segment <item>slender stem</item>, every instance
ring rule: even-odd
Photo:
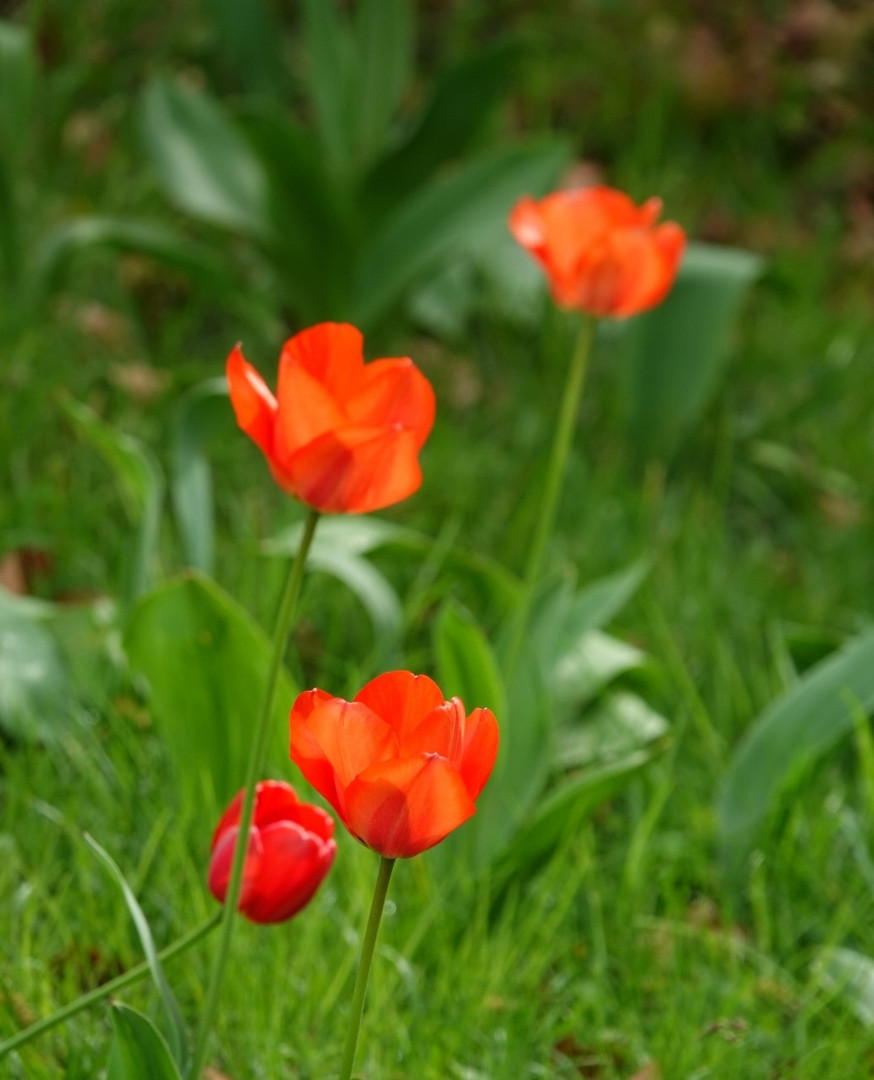
[[[94,1004],[149,975],[151,969],[148,962],[144,961],[110,981],[81,996],[49,1016],[32,1024],[0,1044],[0,1059],[13,1050],[33,1040]],[[219,911],[206,922],[158,952],[159,961],[168,960],[185,951],[198,942],[219,925],[223,913]]]
[[[340,1072],[338,1080],[351,1080],[352,1071],[358,1040],[370,970],[382,914],[395,861],[382,856],[380,864],[367,924],[361,950],[360,960],[353,993],[351,1012]]]
[[[517,664],[533,600],[533,596],[541,571],[546,545],[553,530],[575,424],[584,385],[597,320],[586,317],[580,328],[569,367],[550,455],[542,498],[534,535],[528,553],[522,591],[506,656],[506,672],[513,673]]]
[[[229,884],[225,898],[220,937],[201,1018],[189,1076],[193,1080],[198,1080],[205,1060],[208,1039],[215,1019],[221,985],[228,957],[242,883],[243,871],[254,807],[256,783],[262,769],[276,690],[291,624],[296,608],[307,556],[320,514],[311,508],[307,517],[301,543],[291,568],[277,618],[272,653],[255,733],[251,746],[245,782],[245,790]]]

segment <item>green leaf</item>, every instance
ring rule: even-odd
[[[469,712],[476,707],[488,707],[499,719],[507,714],[506,692],[496,657],[485,635],[471,614],[451,599],[443,605],[434,623],[433,636],[438,682],[446,697],[459,696]]]
[[[113,1038],[106,1080],[182,1080],[180,1073],[163,1038],[150,1020],[144,1015],[122,1003],[113,1003],[112,1008]]]
[[[579,706],[593,699],[609,684],[620,675],[643,664],[647,657],[642,651],[616,638],[598,631],[590,631],[579,638],[572,647],[563,652],[546,671],[547,684],[551,692],[562,706]]]
[[[354,158],[354,94],[356,89],[359,59],[348,21],[340,16],[335,0],[301,0],[305,51],[308,61],[307,79],[315,113],[317,131],[324,145],[331,173],[341,177],[347,174]]]
[[[282,51],[283,39],[282,28],[276,19],[271,5],[263,0],[208,0],[208,5],[219,32],[219,41],[223,54],[238,73],[241,83],[247,90],[278,99],[283,92],[285,80]]]
[[[136,526],[136,540],[130,563],[126,595],[129,600],[134,600],[149,586],[158,552],[160,520],[164,491],[163,476],[159,466],[147,448],[137,439],[118,431],[99,417],[91,409],[69,397],[63,397],[62,407],[73,423],[77,431],[102,457],[113,472],[130,519]]]
[[[206,574],[212,574],[214,563],[214,536],[215,528],[211,468],[205,452],[205,443],[219,433],[232,428],[231,410],[228,405],[228,390],[226,378],[222,376],[204,381],[189,389],[180,399],[174,411],[172,426],[172,464],[171,492],[175,514],[182,538],[187,565]]]
[[[589,767],[632,756],[636,752],[665,737],[670,729],[667,720],[636,695],[625,690],[611,694],[590,713],[573,724],[565,725],[559,733],[556,764],[560,769],[567,770]]]
[[[356,128],[356,161],[359,168],[368,164],[384,146],[391,120],[410,79],[414,53],[414,6],[407,0],[359,0],[356,11],[358,50],[360,61],[359,77],[355,95],[358,109]]]
[[[660,753],[662,748],[658,743],[624,758],[596,768],[588,769],[566,780],[540,804],[515,834],[497,870],[497,879],[504,885],[514,876],[528,877],[555,851],[571,828],[579,827],[583,820],[607,801],[614,797]]]
[[[27,29],[9,22],[0,21],[0,158],[12,168],[28,144],[28,130],[32,117],[33,95],[36,81],[37,71],[31,36]]]
[[[504,226],[511,207],[520,195],[541,190],[553,183],[569,157],[567,144],[553,139],[537,139],[518,145],[496,147],[465,163],[448,176],[440,176],[416,193],[384,222],[378,234],[369,242],[355,268],[353,283],[353,320],[358,325],[372,325],[385,316],[426,272],[431,271],[457,247],[474,243],[481,232]]]
[[[874,709],[874,629],[849,641],[839,652],[812,668],[757,718],[733,754],[718,805],[720,849],[724,865],[730,876],[739,876],[760,830],[779,799],[797,785],[800,779],[845,736],[853,731],[855,709],[868,714]]]
[[[231,272],[226,261],[218,257],[213,249],[192,242],[175,230],[158,223],[100,216],[78,218],[55,227],[43,239],[36,252],[33,279],[34,300],[42,303],[60,285],[71,261],[80,253],[99,248],[145,255],[185,275],[194,285],[220,299],[227,310],[256,325],[276,322],[272,308],[258,296],[252,296]]]
[[[411,196],[443,165],[460,157],[469,150],[508,88],[520,57],[520,51],[516,42],[505,39],[482,49],[442,73],[429,100],[396,146],[379,161],[367,179],[363,195],[365,210],[370,220],[377,220],[397,204]]]
[[[616,327],[624,357],[630,435],[636,451],[642,459],[667,459],[709,403],[723,373],[728,354],[728,340],[745,295],[763,267],[762,258],[745,251],[693,243],[688,247],[675,285],[664,302],[656,308]]]
[[[815,964],[815,973],[820,984],[844,1001],[864,1026],[868,1028],[874,1027],[874,960],[856,951],[844,948],[831,948],[822,951]]]
[[[0,587],[0,730],[11,737],[43,741],[57,737],[64,728],[68,713],[69,682],[67,669],[54,637],[43,623],[50,610],[50,605],[15,596]]]
[[[167,195],[180,208],[203,220],[261,238],[270,238],[270,224],[267,212],[267,184],[262,165],[243,136],[225,114],[220,105],[203,92],[188,88],[163,77],[155,77],[147,86],[143,95],[140,114],[142,138]]]
[[[160,586],[142,598],[132,612],[124,634],[124,646],[132,668],[145,676],[151,688],[151,707],[188,798],[216,810],[225,804],[243,784],[253,725],[257,717],[272,648],[270,639],[246,612],[212,580],[194,571]],[[282,671],[271,720],[270,767],[287,772],[288,713],[297,691],[286,671]]]
[[[140,940],[152,978],[159,993],[169,1030],[169,1045],[173,1059],[184,1070],[186,1051],[186,1034],[178,1004],[163,972],[148,922],[133,892],[119,867],[106,850],[91,835],[84,833],[84,839],[109,870],[120,887]]]

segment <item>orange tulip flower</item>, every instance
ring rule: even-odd
[[[298,334],[286,342],[281,353],[276,398],[236,345],[227,359],[227,375],[231,399],[239,425],[263,451],[277,484],[319,512],[364,513],[386,507],[413,494],[422,483],[418,455],[434,424],[435,402],[431,385],[409,358],[382,359],[364,364],[362,334],[353,326],[340,323],[322,323]]]
[[[554,192],[538,202],[527,196],[518,201],[511,213],[509,223],[513,237],[542,265],[547,274],[554,299],[562,307],[580,310],[595,316],[626,317],[645,311],[661,302],[673,285],[685,246],[685,232],[674,222],[655,224],[662,208],[661,199],[651,198],[638,208],[626,194],[604,186]]]
[[[372,679],[350,703],[318,689],[301,693],[290,712],[290,755],[311,785],[331,804],[349,831],[366,845],[389,859],[414,856],[433,846],[475,813],[475,802],[494,767],[498,746],[498,725],[490,709],[477,708],[468,717],[459,698],[446,702],[439,688],[429,677],[396,670]]]
[[[320,808],[300,801],[291,785],[280,781],[264,781],[257,784],[253,816],[239,902],[239,911],[252,921],[258,923],[275,923],[289,919],[308,903],[331,867],[336,851],[336,843],[333,838],[334,823],[329,814]],[[225,811],[215,830],[208,879],[210,891],[223,904],[227,893],[238,833],[244,792],[240,791]]]

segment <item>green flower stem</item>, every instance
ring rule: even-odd
[[[200,1023],[189,1076],[193,1080],[198,1080],[204,1064],[207,1046],[217,1010],[219,994],[228,956],[241,889],[248,835],[253,816],[256,784],[263,767],[270,719],[283,658],[300,591],[307,556],[320,515],[319,511],[311,508],[307,517],[301,543],[291,568],[276,623],[272,654],[255,733],[250,751],[245,784],[245,790],[230,879],[224,905],[221,932]]]
[[[395,861],[382,856],[362,946],[358,970],[352,998],[351,1012],[340,1072],[338,1080],[351,1080],[352,1070],[356,1052],[368,981],[381,918]]]
[[[149,975],[151,970],[148,962],[144,961],[108,982],[81,996],[49,1016],[32,1024],[0,1044],[0,1059],[12,1051],[26,1044],[96,1003]],[[219,910],[212,918],[176,941],[167,946],[157,954],[160,961],[169,960],[193,946],[219,925],[223,913]]]
[[[546,547],[554,526],[570,448],[586,375],[596,324],[596,319],[585,317],[579,331],[568,371],[548,466],[541,504],[534,536],[529,549],[521,595],[506,656],[506,671],[511,674],[515,671],[532,606],[535,589],[540,576]]]

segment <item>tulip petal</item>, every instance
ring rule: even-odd
[[[488,708],[476,708],[466,720],[464,744],[461,753],[460,774],[471,799],[476,800],[487,782],[496,762],[499,742],[499,733],[497,721],[493,713]]]
[[[237,838],[240,830],[235,826],[228,828],[218,837],[213,849],[208,876],[208,885],[211,892],[220,902],[224,902],[229,884]],[[259,873],[262,848],[259,832],[254,826],[249,829],[249,839],[244,866],[238,909],[244,910],[253,888],[253,882]]]
[[[277,391],[279,406],[276,447],[276,456],[279,464],[284,465],[296,451],[325,433],[348,425],[349,420],[343,408],[324,384],[297,360],[294,354],[284,350],[280,363]]]
[[[345,403],[345,410],[352,424],[364,427],[385,428],[398,424],[414,433],[417,450],[423,446],[433,426],[435,415],[435,396],[430,383],[409,358],[375,360],[364,367],[359,387]]]
[[[420,755],[413,758],[396,759],[375,765],[365,771],[351,784],[346,793],[347,826],[364,843],[387,858],[411,857],[433,846],[475,813],[475,806],[458,772],[447,760],[436,755]]]
[[[465,715],[463,703],[456,697],[450,702],[443,702],[424,717],[416,727],[408,729],[401,742],[400,750],[401,756],[411,756],[424,753],[435,753],[445,758],[457,768],[461,765],[465,728]]]
[[[350,324],[325,322],[306,329],[286,341],[280,358],[280,380],[285,367],[299,367],[324,386],[332,398],[342,402],[355,390],[361,377],[364,365],[363,350],[363,337],[360,331]],[[295,406],[292,400],[288,405]],[[280,393],[280,405],[283,400]]]
[[[420,487],[422,478],[418,460],[415,434],[398,427],[385,430],[352,427],[326,433],[291,456],[284,467],[293,490],[302,501],[324,512],[343,513],[366,513],[380,509],[408,497]]]
[[[304,718],[296,710],[296,702],[290,717],[290,755],[307,780],[334,808],[345,822],[345,787],[361,772],[373,763],[381,761],[397,751],[397,742],[391,728],[364,705],[346,702],[337,698],[328,698]]]
[[[248,885],[246,898],[240,909],[253,921],[264,923],[280,922],[290,918],[308,903],[318,888],[331,865],[336,851],[336,843],[331,839],[325,840],[311,833],[294,821],[279,821],[261,830],[262,849],[257,875],[252,875]]]
[[[418,726],[434,709],[444,704],[443,693],[434,681],[425,675],[416,675],[408,671],[391,671],[378,676],[365,685],[354,700],[365,705],[392,727],[397,737],[399,745],[402,749],[408,733]]]
[[[231,401],[239,426],[256,444],[268,458],[272,455],[278,403],[254,367],[245,360],[239,344],[228,355],[226,371]]]

